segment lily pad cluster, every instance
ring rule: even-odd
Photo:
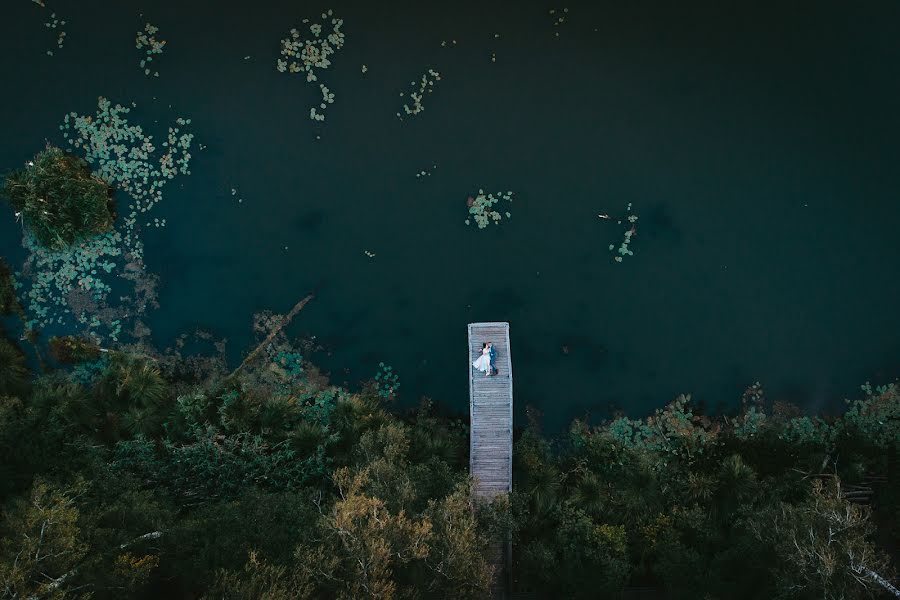
[[[25,325],[30,329],[41,329],[54,323],[64,324],[64,315],[73,313],[68,301],[71,293],[78,290],[85,292],[98,302],[102,302],[112,289],[102,275],[112,273],[117,267],[116,260],[123,255],[122,238],[118,232],[112,231],[79,242],[70,247],[60,250],[53,250],[41,246],[32,235],[26,234],[23,240],[23,247],[30,252],[21,271],[21,276],[31,283],[25,295],[30,320]],[[83,324],[89,324],[76,313],[74,317]]]
[[[61,27],[66,25],[66,21],[58,19],[55,12],[52,12],[48,21],[44,23],[45,27],[55,32],[56,32],[56,45],[57,49],[62,49],[65,38],[67,34]],[[51,49],[46,52],[48,56],[53,56],[55,52]],[[38,3],[43,7],[44,3]]]
[[[890,383],[873,387],[869,381],[867,381],[859,387],[866,395],[866,397],[876,396],[880,396],[890,392],[893,393],[897,386],[895,383]]]
[[[329,57],[344,46],[344,34],[340,30],[343,24],[343,20],[333,16],[333,11],[329,9],[326,13],[322,13],[321,18],[326,21],[330,19],[332,32],[322,38],[322,24],[314,23],[308,26],[310,37],[304,39],[299,30],[295,28],[291,29],[289,37],[281,40],[281,53],[285,58],[277,60],[276,67],[279,72],[297,73],[306,72],[308,82],[317,81],[316,69],[325,70],[332,64]],[[303,25],[310,23],[309,19],[303,19]]]
[[[389,399],[395,395],[400,386],[399,378],[393,371],[392,367],[387,365],[383,362],[379,362],[379,371],[375,374],[374,378],[379,396],[385,399]]]
[[[557,9],[550,9],[549,13],[554,19],[553,26],[557,28],[561,26],[565,22],[568,12],[568,8],[563,8],[561,11]],[[559,37],[559,31],[556,31],[554,36]]]
[[[626,218],[626,221],[631,224],[630,228],[624,232],[624,236],[623,240],[619,246],[617,251],[618,255],[614,257],[614,261],[622,263],[624,256],[630,256],[634,254],[629,247],[633,237],[636,233],[637,229],[635,224],[638,219],[637,215],[633,214],[629,214]],[[632,203],[628,203],[626,210],[631,213],[632,207]],[[615,245],[610,243],[609,248],[610,252],[615,249]],[[616,224],[623,224],[620,219]]]
[[[48,20],[44,24],[45,28],[50,30],[56,34],[56,42],[55,40],[56,49],[62,49],[67,33],[61,28],[66,25],[66,21],[58,18],[55,12],[52,12]],[[32,2],[42,8],[46,8],[45,0],[32,0]],[[54,56],[54,50],[49,48],[46,52],[47,56]]]
[[[434,172],[437,168],[437,165],[432,165],[430,168],[421,170],[416,173],[416,178],[423,178],[430,177]]]
[[[162,55],[166,41],[157,39],[155,35],[159,32],[159,28],[147,22],[142,30],[140,30],[136,33],[135,44],[136,48],[145,51],[145,56],[140,62],[140,66],[144,71],[144,75],[151,76],[151,71],[150,64],[152,63],[154,55]],[[153,71],[153,77],[159,77],[159,71]]]
[[[511,218],[511,213],[505,210],[501,215],[500,207],[501,203],[511,203],[513,200],[513,191],[490,193],[485,193],[483,189],[479,189],[478,194],[474,196],[470,196],[467,200],[468,211],[471,219],[467,218],[464,223],[469,226],[473,218],[479,229],[485,228],[492,222],[496,225],[504,218]]]
[[[32,331],[55,325],[65,325],[71,319],[85,327],[87,333],[99,344],[107,338],[118,342],[124,325],[133,323],[135,332],[144,326],[139,320],[149,307],[157,307],[156,296],[157,277],[147,274],[143,263],[136,260],[125,245],[120,232],[112,231],[79,243],[63,251],[51,251],[36,245],[31,236],[25,235],[23,245],[30,253],[17,277],[21,284],[17,282],[27,306],[26,330]],[[117,288],[115,305],[111,302],[113,274],[124,280],[128,288]],[[131,289],[127,296],[117,292]]]
[[[320,104],[319,108],[324,111],[328,106],[334,102],[334,94],[330,92],[329,88],[323,84],[319,85],[322,96],[322,101]],[[317,121],[324,121],[325,118],[324,113],[317,113],[315,107],[311,107],[310,112],[310,119]]]
[[[318,81],[317,71],[328,69],[331,64],[331,57],[343,47],[345,37],[341,29],[344,20],[334,16],[333,10],[321,13],[322,22],[331,25],[331,32],[323,36],[323,23],[310,23],[310,19],[303,19],[302,23],[308,30],[308,34],[296,28],[291,29],[288,37],[281,40],[281,57],[276,62],[277,71],[284,73],[305,73],[307,82]],[[319,84],[322,99],[318,107],[323,111],[334,101],[334,94],[323,84]],[[310,107],[310,119],[317,121],[324,121],[324,112],[316,112],[316,107]]]
[[[421,77],[418,83],[415,81],[410,82],[410,86],[414,89],[410,93],[410,97],[412,101],[412,106],[404,104],[403,109],[406,115],[416,115],[425,110],[422,101],[426,93],[432,93],[436,81],[441,81],[441,74],[433,69],[429,68]],[[400,112],[396,116],[401,117]],[[401,97],[405,94],[401,93]]]
[[[180,174],[189,176],[190,151],[194,136],[187,129],[191,123],[190,119],[178,118],[168,129],[167,139],[161,144],[161,155],[157,158],[157,148],[151,135],[146,135],[140,125],[131,125],[126,118],[131,109],[118,104],[114,106],[105,98],[99,97],[97,115],[80,116],[73,112],[66,116],[60,128],[73,147],[84,151],[86,160],[93,168],[97,175],[114,187],[128,193],[133,201],[124,222],[124,242],[138,251],[137,256],[143,258],[133,231],[138,215],[149,212],[162,198],[162,189],[167,182]]]
[[[60,128],[74,151],[83,153],[94,174],[119,192],[131,196],[128,211],[116,229],[81,241],[63,250],[49,250],[41,247],[31,234],[27,234],[22,243],[30,254],[23,266],[20,280],[30,319],[27,326],[32,329],[63,323],[70,318],[85,326],[92,337],[99,342],[105,337],[117,341],[125,323],[134,322],[135,332],[143,326],[138,320],[148,307],[156,306],[156,277],[147,273],[143,260],[143,245],[137,220],[162,200],[162,187],[175,176],[189,174],[190,149],[194,135],[186,131],[191,120],[178,118],[168,130],[168,134],[158,150],[152,135],[146,135],[141,126],[129,123],[127,116],[131,110],[100,97],[96,114],[81,116],[74,112],[66,115]],[[110,303],[114,276],[126,281],[131,290],[130,295],[116,294],[117,303]],[[152,226],[165,226],[163,219],[153,221]]]

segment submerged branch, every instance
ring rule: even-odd
[[[282,319],[280,324],[272,330],[269,334],[243,361],[227,378],[231,378],[238,374],[245,366],[252,362],[267,345],[271,343],[274,339],[306,305],[310,301],[316,296],[311,293],[296,304],[288,314]]]

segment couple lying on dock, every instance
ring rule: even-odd
[[[483,343],[481,356],[476,360],[472,364],[475,369],[484,372],[486,376],[496,375],[497,371],[495,365],[496,355],[496,351],[491,341]]]

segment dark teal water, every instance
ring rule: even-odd
[[[147,264],[162,277],[160,307],[149,320],[159,345],[198,325],[228,338],[234,361],[251,342],[250,315],[259,309],[287,310],[314,287],[319,295],[299,316],[291,332],[316,336],[331,352],[314,358],[340,382],[370,378],[382,360],[400,375],[402,403],[427,393],[452,410],[466,410],[465,323],[486,320],[510,321],[518,414],[529,403],[544,411],[552,428],[588,411],[600,418],[612,403],[640,415],[687,391],[711,406],[736,403],[743,387],[759,379],[775,397],[814,408],[833,406],[866,379],[881,383],[900,374],[900,281],[897,276],[900,245],[900,4],[892,0],[865,2],[571,2],[565,24],[554,28],[549,4],[519,3],[256,2],[48,0],[47,13],[27,0],[7,0],[0,25],[1,168],[17,168],[48,139],[60,142],[57,126],[66,112],[93,113],[98,95],[138,106],[129,117],[149,130],[178,116],[192,117],[197,140],[209,148],[196,154],[192,175],[171,185],[153,216],[167,219],[169,227],[145,232]],[[308,108],[319,101],[318,86],[275,71],[279,40],[295,25],[329,7],[345,20],[346,44],[321,78],[337,97],[322,125],[309,121]],[[479,189],[515,191],[511,220],[484,232],[464,225],[466,197]],[[399,122],[404,90],[430,66],[443,74],[423,113]],[[146,20],[156,25],[169,45],[155,62],[160,78],[144,77],[133,37]],[[630,258],[615,264],[607,245],[620,243],[624,228],[597,218],[599,212],[621,215],[630,201],[640,219]],[[1,252],[21,263],[18,229],[8,211],[0,220]],[[51,9],[67,22],[65,47],[46,57],[55,37],[42,27]],[[414,173],[438,165],[432,176],[418,180]]]

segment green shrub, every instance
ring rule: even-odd
[[[0,316],[10,316],[17,308],[17,301],[15,289],[15,284],[12,273],[8,265],[4,259],[0,257]]]
[[[54,336],[49,339],[48,344],[49,351],[52,357],[58,362],[62,364],[75,364],[97,360],[100,356],[100,349],[94,341],[88,338],[69,336]]]
[[[65,249],[79,240],[107,231],[112,227],[114,216],[107,183],[92,174],[86,162],[49,145],[22,169],[8,174],[0,188],[0,193],[10,204],[40,245],[55,250]]]
[[[27,384],[29,377],[29,371],[26,365],[26,358],[19,348],[12,342],[3,337],[3,332],[0,330],[0,395],[13,394],[18,392]]]

